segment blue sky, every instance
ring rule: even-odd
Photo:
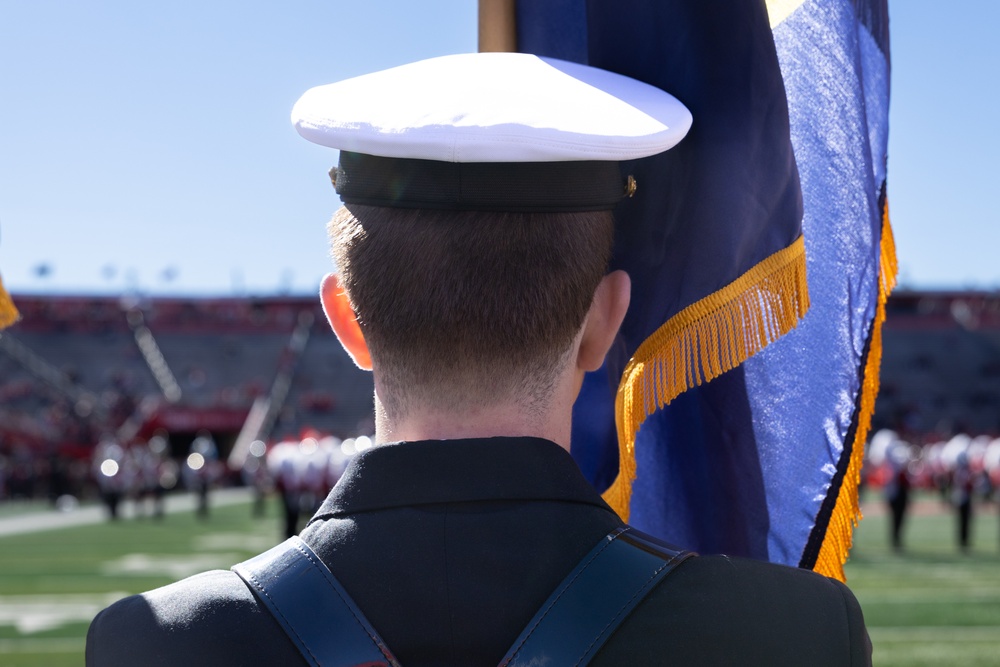
[[[234,1],[149,3],[126,0],[39,0],[31,2],[0,0],[0,274],[11,291],[119,292],[130,288],[152,293],[237,294],[309,293],[331,266],[326,255],[324,224],[339,203],[326,177],[335,153],[300,140],[287,120],[294,101],[311,86],[431,56],[477,49],[475,0],[239,2]],[[890,122],[889,197],[905,287],[1000,289],[1000,233],[991,199],[1000,184],[996,81],[1000,67],[1000,3],[987,0],[944,3],[927,0],[890,0],[893,82]]]

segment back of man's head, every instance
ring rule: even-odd
[[[546,412],[550,396],[561,414],[571,406],[584,371],[599,367],[627,306],[627,276],[604,277],[613,244],[612,209],[638,189],[633,178],[622,173],[620,164],[665,152],[684,137],[693,120],[685,107],[666,92],[627,77],[584,65],[518,53],[478,53],[440,57],[313,88],[300,98],[291,114],[297,131],[309,140],[341,151],[333,183],[345,206],[330,225],[333,254],[362,335],[342,298],[324,287],[324,302],[339,337],[360,365],[372,364],[378,396],[387,417],[399,417],[416,409],[451,415],[464,408],[504,404],[516,412]]]
[[[529,409],[544,409],[549,392],[582,325],[597,286],[606,270],[613,246],[613,225],[610,211],[530,213],[434,210],[351,205],[338,211],[329,225],[332,253],[380,378],[381,402],[391,417],[432,401],[435,406],[458,410],[514,399]]]

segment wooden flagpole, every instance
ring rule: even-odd
[[[516,0],[479,0],[478,40],[480,52],[512,52],[517,50],[516,25]]]

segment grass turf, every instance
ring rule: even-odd
[[[949,665],[975,667],[1000,665],[1000,525],[995,506],[977,506],[978,514],[974,517],[972,547],[967,555],[960,553],[956,545],[956,519],[949,509],[928,498],[923,498],[904,526],[904,550],[897,555],[890,547],[888,519],[874,499],[867,516],[855,531],[855,545],[845,569],[849,585],[860,601],[874,646],[873,663],[878,667]]]
[[[161,521],[132,519],[0,538],[0,664],[12,667],[82,665],[85,633],[92,615],[120,596],[153,588],[205,569],[225,568],[276,543],[280,539],[277,504],[272,499],[264,518],[254,518],[247,503],[215,508],[204,522],[189,511],[170,514]],[[911,517],[906,529],[906,551],[897,555],[889,549],[886,519],[874,503],[855,534],[855,545],[847,569],[848,583],[860,599],[875,649],[874,664],[879,667],[937,665],[1000,665],[1000,520],[993,508],[976,516],[973,550],[968,555],[959,554],[954,545],[954,519],[949,513],[933,512]]]
[[[162,519],[127,519],[66,529],[0,537],[0,665],[11,667],[54,667],[82,665],[86,631],[93,614],[117,598],[161,586],[194,573],[215,568],[226,568],[277,543],[281,539],[276,506],[273,501],[263,518],[253,518],[250,503],[214,507],[206,520],[199,520],[192,511],[173,512]]]

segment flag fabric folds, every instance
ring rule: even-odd
[[[774,465],[792,483],[771,485],[768,500],[772,527],[768,540],[770,559],[812,569],[842,579],[853,528],[860,517],[857,494],[861,465],[877,392],[886,297],[895,285],[897,268],[886,194],[890,58],[887,1],[883,0],[809,0],[772,17],[774,37],[789,102],[793,143],[799,165],[805,208],[804,228],[813,311],[796,331],[745,366],[749,398],[757,413],[770,416],[755,423],[755,437],[766,466]]]
[[[885,0],[823,0],[732,3],[719,0],[624,0],[615,4],[559,0],[519,0],[517,8],[517,50],[587,63],[631,76],[670,91],[691,109],[695,121],[689,136],[671,152],[625,165],[648,196],[627,201],[617,209],[614,267],[626,269],[633,277],[632,306],[604,369],[587,377],[574,413],[574,457],[612,506],[639,528],[705,554],[722,552],[808,567],[839,577],[857,512],[857,470],[877,385],[879,314],[893,276],[891,234],[883,224],[888,82],[888,45]]]

